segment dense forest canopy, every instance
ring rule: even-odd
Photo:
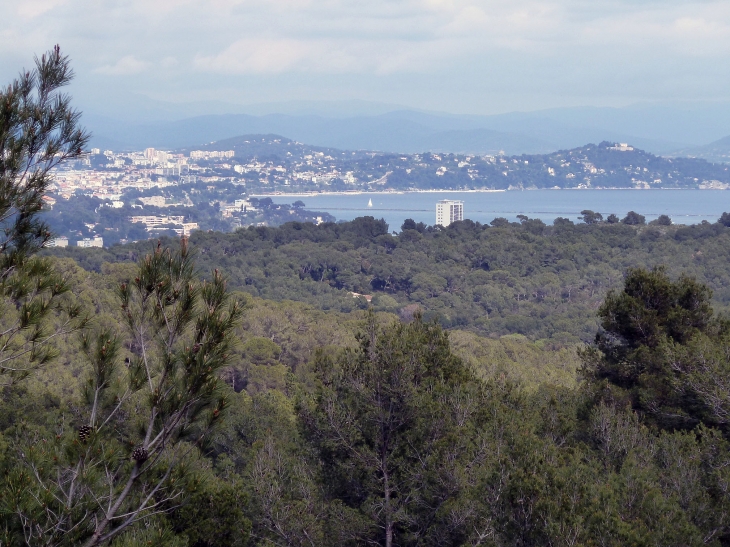
[[[685,323],[684,334],[662,344],[636,339],[604,322],[615,347],[624,347],[648,366],[641,375],[615,381],[615,368],[624,364],[597,346],[583,356],[583,382],[576,383],[577,354],[509,336],[494,340],[457,330],[447,332],[418,318],[407,323],[387,313],[322,311],[304,304],[264,300],[241,293],[234,296],[245,306],[228,367],[220,372],[226,404],[211,440],[190,456],[181,480],[186,492],[186,503],[164,502],[161,513],[128,529],[113,545],[331,545],[593,545],[693,545],[725,545],[730,505],[726,462],[730,455],[722,424],[723,408],[713,403],[730,400],[724,387],[711,379],[727,376],[727,330],[715,325],[707,291],[698,286],[696,305],[685,300],[686,282],[647,272],[642,293],[629,278],[604,304],[601,318],[615,317],[627,297],[652,307],[656,290],[667,295],[667,304],[644,309],[660,325],[668,325],[685,310],[712,319]],[[12,493],[27,464],[15,454],[35,443],[52,442],[59,421],[70,421],[50,453],[77,442],[89,369],[76,337],[59,344],[59,359],[22,383],[5,388],[0,420],[6,447],[2,463],[9,471],[1,492],[6,507],[14,507]],[[87,272],[68,259],[57,259],[57,266],[98,324],[110,327],[124,322],[114,286],[139,274],[134,264],[103,264],[101,273]],[[682,408],[690,420],[677,429],[660,419],[664,408]],[[21,530],[13,511],[3,516],[9,535]],[[708,371],[695,360],[699,350],[715,356]],[[134,436],[133,422],[121,422],[115,435]],[[125,342],[118,360],[135,355],[134,346]],[[22,509],[33,508],[30,498],[19,498]],[[16,536],[8,535],[8,544],[26,544]],[[386,408],[378,406],[383,397],[394,402]]]
[[[592,340],[598,325],[595,312],[609,289],[619,287],[627,268],[666,265],[671,275],[690,274],[712,289],[716,309],[725,311],[730,304],[730,229],[722,222],[683,226],[633,224],[631,213],[621,222],[598,222],[576,224],[560,218],[551,226],[525,216],[519,224],[496,218],[489,226],[464,220],[443,230],[407,221],[399,233],[393,235],[386,224],[371,217],[335,224],[288,223],[278,228],[256,227],[229,234],[196,232],[190,240],[199,250],[199,263],[207,269],[220,268],[229,278],[230,286],[263,298],[306,302],[321,309],[345,311],[367,308],[367,301],[352,294],[371,295],[374,309],[408,315],[416,306],[445,326],[471,330],[483,335],[523,334],[529,337],[569,343]],[[102,262],[131,261],[151,247],[150,241],[106,250],[53,250],[54,255],[72,256],[86,269],[99,271]]]

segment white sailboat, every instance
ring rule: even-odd
[[[371,208],[372,207],[373,207],[372,199],[369,199],[369,201],[367,207]]]

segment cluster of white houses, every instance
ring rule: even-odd
[[[147,232],[151,232],[165,230],[171,230],[180,236],[189,236],[192,231],[200,228],[197,222],[185,222],[183,216],[165,215],[140,215],[129,217],[129,220],[133,223],[140,223],[145,225]],[[76,246],[84,248],[98,247],[100,248],[104,246],[103,237],[99,236],[89,238],[84,238],[76,241]],[[59,236],[49,242],[48,247],[68,247],[70,242],[67,236]]]
[[[197,222],[184,222],[184,216],[168,215],[139,215],[129,217],[129,221],[133,223],[141,223],[145,225],[148,233],[156,230],[171,229],[178,235],[183,236],[188,236],[194,230],[200,229]]]
[[[103,247],[103,238],[100,236],[96,236],[92,238],[84,238],[80,240],[76,241],[76,246],[84,248],[99,247],[99,248]],[[59,236],[49,242],[48,247],[69,247],[69,239],[64,236]]]

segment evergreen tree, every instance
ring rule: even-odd
[[[199,282],[184,238],[178,253],[160,247],[140,261],[135,278],[121,285],[117,293],[126,324],[127,336],[102,329],[96,336],[86,332],[82,344],[92,367],[75,424],[61,424],[54,440],[43,431],[29,431],[16,442],[17,464],[8,476],[2,493],[7,529],[14,531],[14,541],[32,545],[102,545],[142,519],[178,506],[201,486],[194,474],[185,473],[193,464],[198,447],[203,445],[227,404],[217,377],[220,369],[228,364],[235,328],[242,311],[237,302],[231,301],[220,273],[215,271],[210,282]]]
[[[602,393],[602,397],[626,402],[662,428],[694,428],[698,423],[726,428],[730,414],[730,386],[725,380],[730,372],[730,362],[727,357],[730,346],[730,326],[727,321],[715,317],[710,303],[712,291],[692,278],[683,275],[676,281],[670,280],[664,268],[650,270],[638,269],[629,270],[622,291],[610,291],[599,311],[603,330],[596,337],[594,347],[583,353],[585,364],[584,371],[597,387],[604,382],[611,387],[610,394]]]
[[[587,224],[595,224],[600,222],[603,220],[603,216],[599,213],[591,210],[582,210],[580,219]]]
[[[39,216],[43,208],[43,199],[52,180],[51,171],[63,162],[80,157],[90,135],[78,126],[80,114],[70,107],[70,97],[58,91],[74,77],[67,58],[57,47],[35,60],[35,69],[24,72],[0,92],[0,318],[0,372],[8,379],[16,378],[45,363],[56,355],[49,342],[83,325],[79,309],[62,296],[69,291],[64,279],[55,272],[51,263],[34,255],[52,239],[52,234]],[[57,312],[63,312],[61,321],[51,321]]]
[[[313,405],[301,409],[308,437],[317,447],[325,467],[325,483],[330,495],[342,504],[342,510],[331,524],[331,537],[357,536],[356,544],[370,543],[387,547],[395,545],[459,545],[469,532],[461,526],[460,501],[465,491],[465,460],[473,448],[474,426],[479,414],[479,388],[467,367],[451,353],[447,336],[437,325],[424,323],[418,315],[410,324],[397,323],[384,327],[377,324],[374,315],[370,315],[358,349],[347,352],[337,361],[321,356],[317,365],[320,387]]]
[[[639,214],[633,211],[629,211],[625,217],[620,221],[623,223],[629,225],[645,225],[645,216]]]

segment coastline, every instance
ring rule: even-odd
[[[397,190],[366,191],[362,190],[354,191],[337,191],[329,192],[325,191],[313,192],[303,192],[299,193],[291,192],[273,192],[262,194],[251,194],[251,197],[289,197],[306,196],[310,197],[315,196],[345,196],[368,195],[401,195],[415,193],[483,193],[506,192],[509,190],[480,189],[480,190]]]
[[[494,193],[517,192],[560,191],[577,191],[582,192],[591,191],[673,191],[730,192],[730,190],[709,188],[632,188],[606,187],[604,188],[539,188],[517,189],[470,189],[466,190],[440,189],[391,190],[369,191],[364,190],[352,191],[336,191],[330,192],[326,191],[294,192],[275,192],[250,194],[250,197],[258,198],[273,197],[301,197],[334,196],[381,195],[429,194],[456,193]]]
[[[549,224],[559,217],[575,219],[580,217],[583,210],[593,210],[603,214],[614,213],[621,217],[628,211],[633,210],[646,217],[647,222],[666,214],[677,224],[693,224],[704,220],[715,222],[724,211],[730,211],[730,191],[693,188],[672,188],[674,192],[658,192],[668,188],[566,188],[564,192],[548,191],[553,189],[480,191],[434,190],[400,191],[310,192],[306,194],[286,192],[267,194],[276,204],[287,204],[299,199],[304,201],[308,210],[326,212],[343,221],[369,215],[384,219],[391,226],[399,226],[408,218],[430,225],[434,223],[436,202],[442,199],[456,199],[464,201],[464,217],[485,224],[500,216],[517,223],[521,214]]]

